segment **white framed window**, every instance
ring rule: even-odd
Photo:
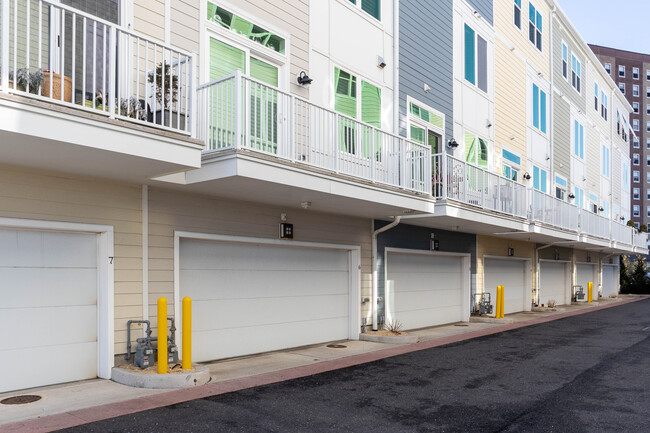
[[[634,137],[633,142],[633,147],[636,148],[640,148],[640,146],[639,139],[636,137]]]
[[[650,115],[650,104],[647,104],[646,107],[646,114]]]
[[[546,106],[547,97],[546,93],[539,88],[536,84],[533,83],[533,126],[542,133],[546,134],[547,130],[547,104]]]
[[[625,83],[618,83],[619,89],[624,95],[625,93]]]
[[[511,180],[515,181],[519,180],[518,176],[521,168],[521,157],[517,154],[506,149],[502,149],[502,172],[503,176]]]
[[[650,188],[648,189],[646,189],[647,200],[650,200]]]
[[[610,175],[611,169],[610,160],[611,162],[611,152],[609,148],[603,144],[602,149],[602,159],[601,163],[602,169],[602,174],[607,177],[611,176]]]
[[[633,79],[638,80],[639,80],[639,68],[635,67],[633,67]]]
[[[611,74],[611,64],[609,63],[605,63],[604,67],[606,71],[610,76]]]
[[[635,102],[631,105],[633,106],[633,110],[635,114],[639,114],[639,103],[637,102]]]
[[[636,200],[640,200],[640,188],[633,188],[633,199]]]
[[[522,0],[514,0],[514,5],[513,22],[515,26],[516,27],[520,30],[521,30],[521,26],[522,4]]]
[[[619,65],[618,68],[618,76],[621,77],[625,77],[625,66],[623,65]]]
[[[639,183],[640,181],[640,172],[636,170],[634,170],[633,173],[633,182],[635,183]]]
[[[579,59],[572,53],[572,85],[577,92],[581,94],[581,63]]]
[[[469,25],[465,24],[464,29],[464,54],[465,80],[474,85],[484,92],[488,93],[487,44],[487,40],[482,37]]]
[[[647,167],[648,166],[650,166],[650,155],[647,155],[646,160]]]
[[[646,141],[646,148],[649,149],[650,149],[650,138],[647,138]]]
[[[633,208],[633,216],[635,217],[639,217],[640,215],[640,206],[638,205],[634,205]]]
[[[650,81],[650,69],[647,69],[646,72],[646,80],[649,81]]]
[[[635,153],[632,158],[633,164],[633,165],[638,166],[640,163],[640,158],[639,154]]]
[[[650,87],[646,87],[646,97],[650,98]]]
[[[568,80],[569,54],[568,47],[567,45],[563,40],[562,45],[562,73],[564,78]]]
[[[647,216],[650,217],[650,206],[647,206]]]
[[[595,89],[594,98],[594,107],[596,112],[598,113],[599,109],[599,86],[597,82],[595,82],[594,85],[594,91]]]
[[[604,91],[601,91],[601,116],[603,119],[607,121],[608,115],[608,98]]]
[[[407,106],[409,107],[407,121],[408,138],[416,142],[427,146],[431,148],[432,155],[442,153],[444,149],[445,136],[444,132],[445,118],[444,114],[407,95]]]
[[[648,121],[646,127],[647,132],[650,132],[650,121]]]
[[[556,174],[555,179],[555,197],[561,200],[566,200],[568,185],[567,179],[562,176]]]
[[[648,172],[646,178],[646,183],[649,184],[650,184],[650,172]]]
[[[633,85],[633,96],[635,97],[639,97],[639,86],[637,85]]]
[[[350,0],[350,2],[360,9],[364,11],[377,20],[381,21],[381,0]]]
[[[633,128],[635,131],[639,131],[639,120],[637,119],[633,119]]]
[[[545,170],[537,166],[533,166],[533,187],[537,190],[546,193],[548,192],[547,182],[548,172]]]
[[[579,209],[583,209],[585,204],[584,195],[584,190],[578,187],[574,187],[574,191],[575,199],[574,203]]]
[[[529,41],[540,51],[542,51],[542,37],[543,29],[542,16],[536,8],[533,3],[534,2],[529,2]]]
[[[584,159],[584,126],[576,120],[574,122],[573,144],[574,150],[574,155],[581,159]]]

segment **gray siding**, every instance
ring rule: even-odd
[[[484,19],[492,25],[494,25],[493,18],[493,0],[466,0],[469,5],[470,5],[482,15]]]
[[[445,114],[445,132],[447,139],[453,137],[453,86],[452,39],[453,31],[452,0],[439,0],[434,3],[422,0],[400,1],[400,14],[399,59],[400,65],[399,88],[399,133],[406,137],[406,119],[407,113],[406,98],[407,94]],[[424,82],[431,87],[430,93],[425,93],[423,88]]]
[[[593,82],[590,87],[587,84],[587,64],[581,50],[577,45],[573,43],[573,39],[558,25],[558,20],[553,20],[553,33],[554,37],[552,43],[553,66],[554,84],[575,106],[585,112],[586,110],[586,99],[585,95],[589,95],[590,99],[593,94]],[[572,51],[581,63],[581,95],[571,86],[571,57]],[[568,80],[563,77],[562,72],[562,41],[566,43],[569,51],[568,56]]]
[[[378,235],[377,243],[378,257],[378,297],[384,297],[385,270],[384,261],[385,247],[422,250],[430,251],[431,234],[435,233],[435,239],[439,241],[440,251],[471,254],[470,273],[470,290],[472,298],[476,292],[476,266],[477,246],[476,235],[463,233],[453,232],[437,229],[401,224],[391,229]],[[384,226],[389,222],[374,220],[374,228],[378,229]],[[380,315],[384,314],[384,306],[381,302],[377,308]],[[470,304],[473,305],[472,299]]]
[[[570,105],[555,93],[553,95],[553,111],[552,115],[553,123],[553,165],[555,172],[565,177],[570,183],[570,156],[571,152],[570,145]],[[552,180],[554,183],[554,174]]]

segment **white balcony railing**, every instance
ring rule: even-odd
[[[437,198],[453,200],[491,210],[519,217],[526,218],[526,190],[523,185],[448,155],[440,154],[434,154],[433,159],[434,172],[433,177],[433,191]]]
[[[107,21],[62,4],[55,0],[0,0],[0,90],[59,104],[112,118],[117,118],[191,135],[192,113],[192,55]]]
[[[205,141],[207,151],[230,149],[243,149],[384,185],[427,194],[431,194],[431,153],[429,148],[328,109],[314,105],[306,100],[246,76],[237,70],[235,74],[199,86],[197,94],[197,109],[201,114],[197,127],[197,138]]]
[[[578,210],[576,206],[552,196],[536,190],[531,190],[531,219],[538,221],[560,228],[573,231],[578,231]]]
[[[616,242],[631,245],[633,244],[633,237],[634,229],[629,226],[621,224],[615,221],[611,221],[611,239]]]
[[[582,209],[579,214],[580,228],[581,232],[589,235],[607,239],[610,239],[610,221],[608,218],[595,214],[584,209]]]
[[[637,233],[635,232],[633,236],[633,244],[634,246],[639,248],[646,249],[648,248],[648,233],[641,232]]]

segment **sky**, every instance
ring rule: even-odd
[[[586,43],[648,54],[650,54],[650,32],[648,32],[648,19],[650,15],[650,0],[558,0],[560,6]]]

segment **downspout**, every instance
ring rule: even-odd
[[[393,65],[394,63],[393,72],[393,133],[399,136],[399,72],[400,68],[399,57],[399,0],[393,0]]]
[[[549,47],[550,55],[550,72],[549,113],[550,114],[548,123],[549,129],[549,158],[550,156],[549,172],[553,181],[552,186],[555,180],[554,169],[554,144],[553,140],[554,132],[554,124],[553,120],[554,100],[555,95],[554,88],[554,56],[551,48],[553,43],[553,24],[557,7],[554,5],[551,11],[550,30],[549,34],[551,47]]]
[[[374,231],[372,235],[372,260],[373,271],[372,278],[372,327],[373,331],[377,331],[377,319],[378,313],[377,309],[378,289],[378,278],[377,245],[377,238],[379,234],[393,228],[399,224],[402,216],[396,216],[392,222]]]

